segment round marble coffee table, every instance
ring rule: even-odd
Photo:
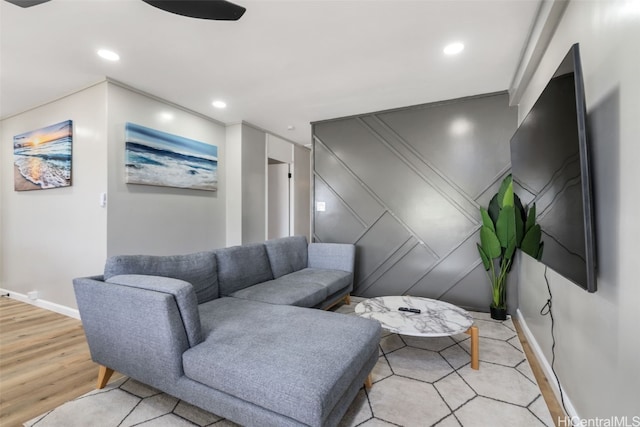
[[[479,369],[479,346],[478,327],[473,325],[473,319],[468,312],[459,307],[442,301],[419,297],[405,296],[385,296],[365,300],[356,305],[355,312],[358,316],[378,320],[384,329],[397,334],[422,337],[439,337],[455,335],[461,333],[468,333],[471,337],[471,369]],[[421,312],[399,311],[400,307],[419,311]]]

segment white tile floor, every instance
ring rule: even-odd
[[[380,357],[373,371],[373,387],[369,390],[361,390],[342,422],[340,427],[363,426],[432,426],[445,427],[454,426],[477,427],[516,426],[554,426],[553,422],[525,356],[511,320],[501,322],[493,320],[485,313],[471,313],[479,329],[480,341],[480,370],[470,369],[470,337],[465,334],[440,338],[421,338],[405,336],[384,332],[380,345]],[[337,307],[336,312],[352,313],[359,299],[352,297],[352,305]]]
[[[384,333],[380,343],[380,356],[372,372],[374,384],[370,390],[361,389],[341,423],[341,427],[367,427],[390,426],[423,427],[429,426],[500,427],[505,426],[532,427],[553,426],[553,422],[522,349],[511,321],[495,322],[485,313],[472,313],[479,328],[480,340],[480,370],[470,369],[470,337],[465,334],[441,338],[417,338]],[[28,426],[96,425],[111,426],[140,426],[153,427],[202,426],[231,427],[236,425],[138,382],[125,378],[61,406],[24,424]],[[351,314],[360,299],[352,298],[352,305],[338,307],[335,311]]]

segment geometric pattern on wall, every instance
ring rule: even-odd
[[[413,295],[445,300],[467,308],[485,310],[490,302],[489,283],[475,247],[478,240],[479,206],[487,204],[510,168],[509,141],[516,127],[516,110],[508,106],[508,94],[500,93],[321,122],[313,123],[314,167],[314,202],[325,202],[326,211],[314,211],[314,241],[353,243],[357,246],[354,295],[365,297],[388,295]],[[509,300],[516,298],[512,291]]]

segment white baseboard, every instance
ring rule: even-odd
[[[40,299],[33,300],[29,299],[27,295],[22,294],[12,291],[0,288],[0,293],[5,294],[9,294],[9,298],[26,303],[76,319],[80,319],[79,311],[75,309],[55,303],[46,300]]]
[[[539,364],[552,388],[557,400],[561,404],[560,390],[561,386],[556,379],[552,369],[551,364],[546,358],[540,346],[528,326],[520,309],[517,309],[516,315],[517,317],[523,332],[527,339],[533,352],[538,360]],[[565,408],[571,421],[568,425],[581,425],[581,420],[570,400],[564,388],[562,388],[562,392],[564,399]]]

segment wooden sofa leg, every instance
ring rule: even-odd
[[[370,389],[372,386],[373,381],[372,380],[372,374],[370,373],[365,380],[364,385],[366,389]]]
[[[347,294],[344,298],[344,302],[346,305],[350,305],[351,303],[350,294]]]
[[[101,389],[105,387],[113,373],[114,373],[114,370],[105,366],[100,365],[99,368],[99,373],[97,383],[97,389]]]

